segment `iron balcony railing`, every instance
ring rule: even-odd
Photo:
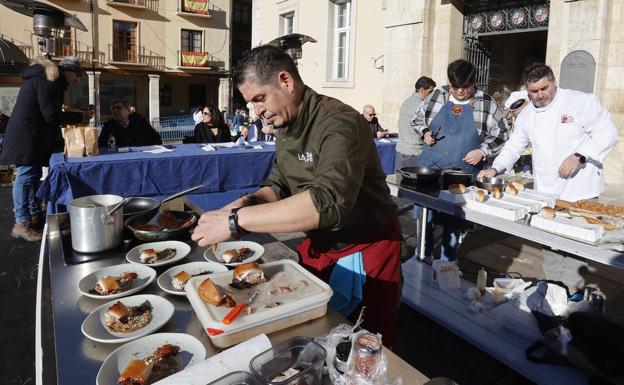
[[[142,46],[135,47],[129,46],[119,46],[112,44],[108,44],[108,52],[109,62],[136,64],[141,64],[162,70],[165,66],[165,57],[154,52]]]
[[[107,0],[108,3],[115,4],[126,4],[130,5],[146,7],[147,5],[147,1],[145,0]]]

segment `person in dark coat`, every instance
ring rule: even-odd
[[[222,115],[216,107],[212,106],[207,106],[203,108],[203,121],[195,126],[194,134],[195,142],[198,143],[219,143],[230,142],[232,141],[230,131],[223,121]]]
[[[115,139],[117,147],[141,146],[156,145],[163,144],[160,136],[149,123],[147,120],[137,113],[132,113],[128,104],[125,101],[117,100],[112,102],[111,107],[112,118],[104,123],[102,130],[99,136],[98,143],[100,147],[107,147],[110,135],[112,135]]]
[[[79,81],[82,71],[78,58],[70,57],[61,60],[58,66],[52,61],[45,59],[37,59],[20,73],[24,82],[20,90],[5,133],[3,149],[0,155],[0,164],[16,164],[16,175],[13,187],[13,196],[15,223],[11,231],[11,236],[29,241],[40,241],[42,232],[37,229],[39,225],[40,205],[35,196],[42,173],[42,167],[48,165],[55,139],[59,132],[59,126],[63,124],[74,124],[90,118],[92,112],[68,112],[62,111],[63,94],[66,89]]]

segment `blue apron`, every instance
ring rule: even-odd
[[[473,113],[473,109],[470,104],[458,104],[448,101],[437,114],[429,126],[430,131],[437,134],[438,141],[432,146],[424,145],[420,159],[420,166],[437,168],[438,166],[442,168],[453,167],[476,175],[480,168],[465,163],[463,159],[469,151],[480,148],[481,144],[481,139],[475,128],[475,123]]]

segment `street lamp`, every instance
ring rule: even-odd
[[[280,48],[294,60],[295,64],[297,64],[297,60],[302,58],[302,45],[307,42],[317,43],[317,41],[313,38],[309,36],[297,33],[293,33],[291,34],[285,35],[272,40],[267,44]]]

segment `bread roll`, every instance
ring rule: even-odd
[[[512,184],[517,190],[518,191],[524,191],[525,189],[525,187],[523,183],[517,181],[513,181]]]
[[[453,193],[454,194],[461,194],[465,193],[466,189],[466,187],[462,184],[453,184],[448,187],[449,192]]]
[[[494,187],[492,190],[492,196],[497,199],[501,199],[502,197],[502,193],[499,187]]]
[[[505,192],[509,194],[509,195],[516,196],[518,193],[518,191],[514,185],[510,183],[511,184],[507,184],[505,188]]]
[[[555,212],[553,208],[547,207],[545,207],[541,209],[538,214],[549,219],[554,219],[555,215]]]
[[[475,193],[475,199],[480,202],[484,202],[486,199],[486,195],[484,191],[482,190],[477,190]]]

